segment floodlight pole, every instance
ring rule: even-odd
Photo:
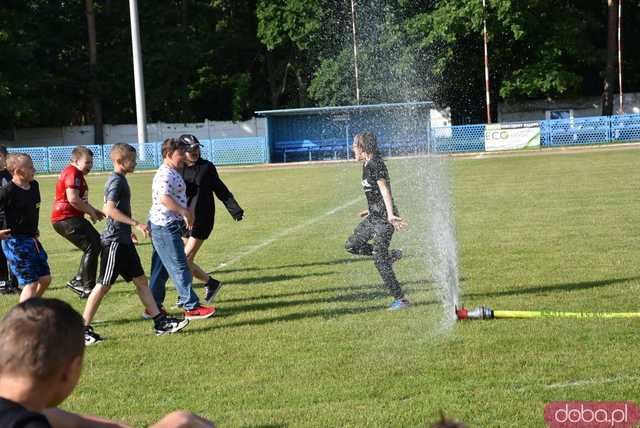
[[[619,0],[618,9],[618,27],[617,31],[618,53],[618,63],[619,91],[619,114],[624,115],[623,93],[622,68],[622,30],[622,6],[623,0]]]
[[[492,123],[491,116],[490,92],[489,73],[488,50],[488,42],[486,20],[486,4],[485,0],[483,0],[483,26],[484,48],[484,55],[485,77],[486,106],[487,123],[490,124]]]
[[[145,160],[145,144],[147,140],[146,115],[143,70],[142,57],[137,0],[129,0],[131,28],[132,46],[136,107],[137,127],[137,133],[139,149],[139,159]]]
[[[354,66],[355,74],[356,96],[356,100],[358,106],[360,103],[359,79],[358,72],[357,46],[356,39],[356,24],[355,7],[354,0],[351,0],[352,20],[353,49],[354,53]]]

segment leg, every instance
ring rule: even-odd
[[[20,295],[19,302],[21,303],[31,298],[36,297],[37,297],[37,282],[36,282],[24,285],[22,291]]]
[[[185,246],[185,252],[188,263],[193,275],[199,280],[205,283],[209,280],[209,275],[195,263],[195,258],[204,241],[193,237],[187,238],[182,238]]]
[[[100,236],[93,226],[84,218],[75,217],[54,223],[53,226],[54,230],[64,237],[84,253],[80,261],[79,269],[76,277],[80,278],[84,288],[92,289],[95,284],[99,253],[101,252]]]
[[[181,229],[180,225],[170,224],[164,227],[152,226],[152,239],[154,246],[155,254],[168,273],[177,288],[183,308],[188,311],[193,309],[199,306],[199,300],[192,287],[192,281],[193,277],[187,261],[181,236]],[[153,259],[152,261],[152,276],[153,274]]]
[[[152,234],[152,241],[153,249],[151,267],[151,275],[149,285],[150,291],[158,307],[162,308],[166,293],[166,283],[169,277],[168,273],[159,256],[156,250],[156,245]]]
[[[89,326],[91,323],[104,296],[107,294],[110,289],[110,286],[105,286],[99,283],[98,283],[91,292],[87,300],[84,311],[83,315],[85,326]]]
[[[37,297],[41,297],[44,293],[50,284],[51,282],[51,277],[50,275],[46,275],[39,278],[36,293],[37,293]]]
[[[138,295],[140,300],[143,304],[151,317],[156,317],[160,312],[155,300],[150,290],[147,278],[144,275],[133,278],[132,281],[136,287],[136,291]]]
[[[385,284],[394,298],[399,299],[404,297],[402,290],[393,270],[391,258],[389,256],[389,247],[394,230],[393,225],[384,221],[382,221],[375,224],[375,232],[373,238],[373,253],[374,263],[382,278]]]
[[[367,218],[359,223],[352,235],[347,240],[345,244],[345,249],[350,253],[356,255],[365,255],[369,256],[372,255],[373,249],[372,245],[367,242],[373,237],[374,229],[371,221]]]

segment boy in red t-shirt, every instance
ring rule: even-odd
[[[93,152],[85,146],[76,146],[72,152],[70,164],[62,171],[56,185],[55,198],[51,215],[51,219],[54,230],[68,240],[83,252],[78,271],[75,277],[69,281],[66,285],[82,298],[86,298],[95,285],[99,254],[101,253],[100,235],[84,216],[88,215],[93,223],[104,218],[104,214],[92,206],[88,201],[88,187],[84,176],[90,172],[93,165]]]

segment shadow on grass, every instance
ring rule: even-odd
[[[270,266],[271,267],[258,267],[236,268],[231,269],[223,268],[222,269],[209,272],[209,274],[220,274],[227,273],[246,272],[255,271],[272,270],[294,268],[303,268],[317,266],[330,266],[335,265],[356,263],[365,262],[372,262],[371,257],[363,257],[343,258],[323,261],[304,263]],[[414,258],[413,256],[405,256],[403,260],[407,259],[408,260]]]
[[[640,275],[634,277],[603,279],[605,280],[586,281],[570,283],[555,284],[521,288],[515,289],[511,289],[500,291],[484,293],[464,293],[465,296],[484,297],[494,297],[515,295],[528,294],[534,294],[550,292],[555,292],[576,291],[592,289],[626,282],[640,279]]]

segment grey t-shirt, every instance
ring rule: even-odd
[[[105,184],[104,195],[104,202],[113,201],[118,209],[124,214],[131,218],[131,195],[129,186],[125,176],[114,172],[108,178]],[[132,243],[131,236],[131,226],[117,221],[111,218],[107,217],[106,228],[102,233],[101,238],[104,243],[116,242],[123,243]]]

